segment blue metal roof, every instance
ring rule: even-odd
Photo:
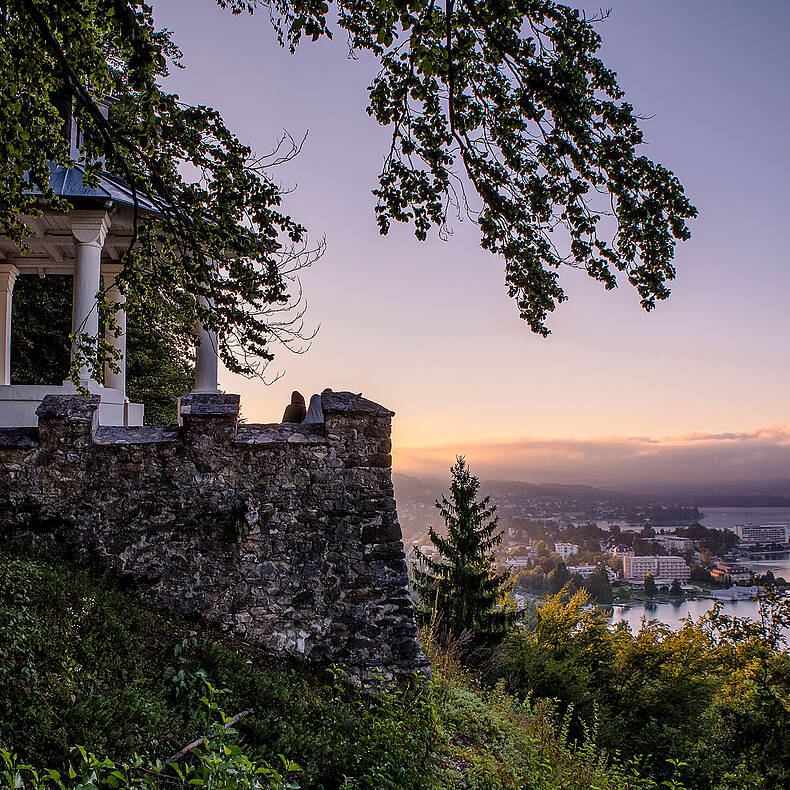
[[[107,172],[101,173],[95,186],[89,186],[84,183],[84,172],[79,166],[65,167],[52,163],[48,163],[51,169],[50,186],[56,194],[67,199],[87,199],[108,200],[133,206],[134,202],[132,190],[124,180]],[[148,212],[159,213],[158,209],[146,195],[137,192],[137,201],[140,209]]]

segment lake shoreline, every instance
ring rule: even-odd
[[[755,599],[740,599],[730,600],[717,598],[710,596],[701,596],[686,600],[645,602],[647,601],[622,602],[601,608],[607,609],[610,613],[610,625],[615,626],[624,621],[635,635],[646,622],[657,621],[669,626],[673,630],[679,630],[690,616],[695,621],[703,617],[719,603],[724,613],[730,616],[754,620],[759,619],[758,604]],[[790,628],[784,630],[785,639],[790,639]]]

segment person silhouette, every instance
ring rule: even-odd
[[[313,394],[309,403],[309,407],[303,423],[310,424],[319,424],[324,422],[324,417],[322,407],[321,396],[318,394]]]
[[[282,420],[283,423],[301,423],[305,417],[307,412],[304,397],[299,391],[293,391],[290,404],[286,408]]]

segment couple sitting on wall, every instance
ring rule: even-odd
[[[282,420],[283,423],[304,423],[308,424],[323,423],[324,419],[321,402],[321,395],[315,394],[310,398],[309,410],[305,404],[305,399],[303,395],[297,391],[293,391],[290,404],[286,408]]]

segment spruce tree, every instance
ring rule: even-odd
[[[503,636],[508,626],[519,617],[519,613],[505,608],[503,601],[511,587],[509,570],[498,572],[495,565],[495,548],[501,543],[503,532],[497,531],[498,519],[488,497],[478,502],[479,479],[472,475],[463,457],[459,456],[451,470],[450,500],[445,497],[435,503],[447,526],[447,538],[441,537],[431,526],[430,537],[440,556],[436,561],[424,556],[415,568],[415,585],[420,598],[418,610],[425,618],[434,616],[441,632],[458,636],[465,633],[494,638]]]

